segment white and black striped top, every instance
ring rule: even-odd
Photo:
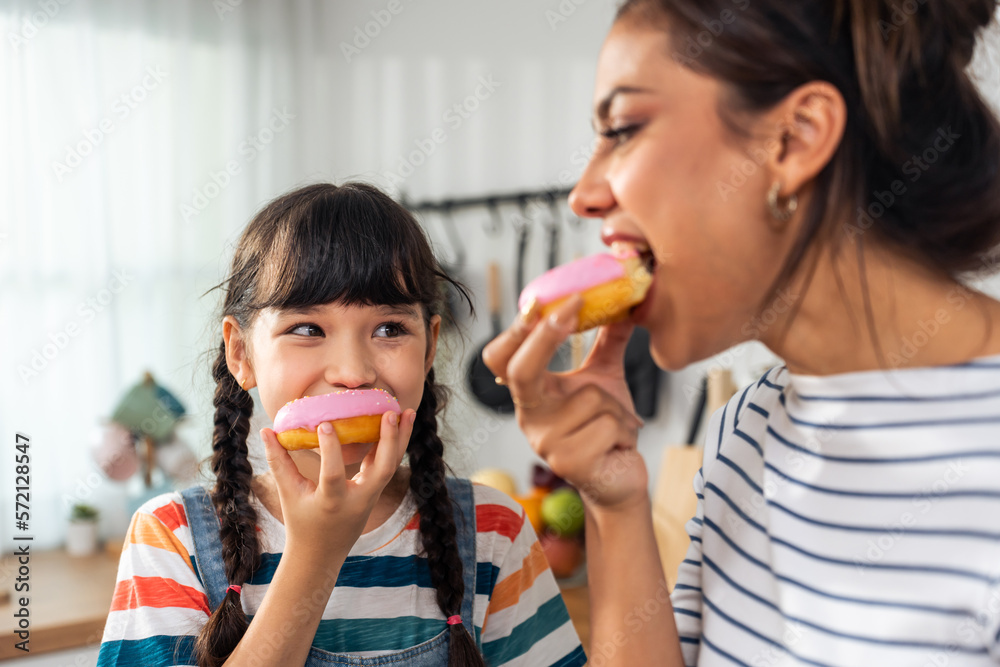
[[[740,393],[711,418],[703,467],[695,481],[699,512],[686,526],[693,542],[680,570],[672,598],[686,665],[775,665],[964,667],[1000,664],[1000,355],[953,366],[854,373],[825,377],[799,376],[777,367]]]

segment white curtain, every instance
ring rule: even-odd
[[[217,294],[201,295],[222,278],[237,234],[263,202],[297,185],[318,180],[365,179],[416,198],[504,191],[572,183],[591,134],[587,123],[594,61],[611,14],[611,2],[595,2],[555,32],[531,1],[471,9],[466,2],[421,3],[231,0],[29,0],[0,2],[0,203],[0,252],[2,341],[0,407],[4,452],[12,453],[15,431],[31,436],[30,529],[38,549],[62,542],[70,503],[83,501],[99,506],[103,537],[124,535],[139,477],[126,484],[104,479],[89,454],[91,434],[146,369],[180,398],[190,413],[178,432],[202,457],[210,452],[211,401],[210,356],[220,339],[214,318]],[[3,489],[14,487],[13,454],[0,457]],[[12,548],[12,519],[0,521],[2,549]],[[15,500],[12,491],[0,497],[0,512],[12,518]],[[465,237],[472,245],[483,241],[475,220]],[[469,281],[481,291],[482,267],[476,263]],[[485,324],[469,333],[468,346],[485,336]],[[528,448],[518,441],[514,461],[528,458]],[[467,422],[482,420],[465,401]],[[504,423],[504,433],[517,434],[514,424]],[[457,364],[452,380],[462,384]]]

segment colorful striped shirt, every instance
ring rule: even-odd
[[[211,614],[208,599],[195,565],[192,538],[180,493],[172,491],[145,502],[132,517],[119,567],[116,587],[99,654],[98,666],[139,664],[150,667],[165,665],[193,665],[193,641]],[[587,661],[537,537],[519,504],[499,491],[475,483],[477,561],[474,624],[485,657],[492,667],[577,666]],[[446,626],[446,619],[438,607],[426,559],[421,554],[418,513],[410,492],[391,517],[379,527],[361,536],[350,552],[325,609],[312,645],[321,650],[369,657],[414,646],[437,636]],[[241,591],[242,605],[250,620],[260,607],[285,546],[285,527],[251,495],[259,517],[258,528],[262,549],[261,566]]]
[[[686,665],[818,665],[822,666],[895,665],[967,667],[1000,663],[1000,360],[998,355],[959,365],[844,374],[826,377],[800,376],[778,367],[738,394],[711,419],[702,468],[695,481],[699,510],[687,526],[692,541],[672,597]]]

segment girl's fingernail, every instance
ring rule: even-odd
[[[320,426],[321,431],[326,434],[330,434],[333,433],[333,425],[329,422],[323,422]]]
[[[415,423],[416,417],[417,416],[416,411],[412,411],[414,412],[411,412],[408,418],[409,424],[411,427]]]
[[[396,426],[398,422],[398,418],[397,413],[393,412],[389,414],[388,420],[391,426]]]

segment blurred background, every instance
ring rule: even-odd
[[[212,412],[208,353],[220,344],[217,291],[238,235],[255,211],[284,191],[313,181],[368,180],[409,203],[510,195],[494,208],[465,206],[447,217],[426,209],[419,213],[441,259],[451,263],[475,294],[478,315],[448,333],[438,360],[440,378],[455,390],[447,413],[448,459],[458,475],[487,468],[507,471],[520,493],[530,488],[535,458],[511,416],[482,405],[466,387],[469,359],[492,334],[486,295],[488,264],[499,265],[503,326],[515,316],[518,228],[528,229],[523,256],[527,280],[547,269],[555,227],[559,263],[599,250],[599,221],[576,220],[565,206],[517,206],[517,194],[570,189],[590,154],[593,133],[589,123],[595,60],[615,9],[613,0],[353,0],[1,0],[0,5],[0,211],[0,343],[0,421],[3,437],[0,550],[15,550],[15,434],[30,437],[30,529],[33,551],[71,550],[72,519],[96,519],[96,543],[118,552],[133,510],[149,496],[198,482],[193,465],[209,455]],[[688,440],[706,372],[726,368],[737,385],[747,383],[778,361],[759,345],[749,343],[678,373],[647,373],[640,390],[651,409],[639,441],[654,483],[664,452]],[[987,97],[1000,110],[1000,39],[995,28],[972,67]],[[252,435],[257,466],[266,466],[260,444]],[[73,653],[75,664],[94,664],[91,654]]]

